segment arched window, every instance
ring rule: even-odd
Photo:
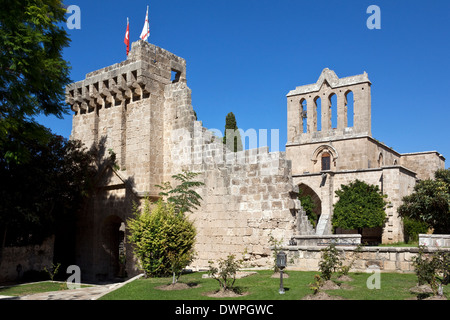
[[[383,157],[382,153],[380,153],[378,159],[378,167],[380,167],[380,169],[383,165]]]
[[[337,95],[333,93],[329,96],[330,115],[329,115],[331,122],[331,129],[336,129],[337,127],[337,116],[338,118],[337,111]]]
[[[302,99],[300,102],[300,115],[303,126],[303,133],[307,133],[308,132],[307,119],[307,103],[306,99]]]
[[[321,131],[322,124],[321,123],[321,99],[320,97],[316,97],[314,100],[316,109],[316,115],[317,115],[316,119],[317,123],[316,122],[317,127],[317,131]]]
[[[321,171],[330,170],[330,166],[331,160],[330,154],[328,152],[324,152],[321,157]]]
[[[354,125],[354,96],[352,91],[350,90],[345,93],[345,106],[347,114],[347,127],[353,127]]]

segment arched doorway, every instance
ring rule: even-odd
[[[302,207],[305,211],[311,224],[315,229],[319,220],[322,210],[322,205],[321,201],[319,197],[314,190],[305,184],[301,183],[299,186],[299,199],[301,203]]]
[[[108,278],[121,277],[125,277],[125,259],[126,255],[125,248],[125,224],[121,218],[112,214],[104,220],[102,227],[102,246],[104,250],[103,263],[104,268],[104,273],[106,273]]]

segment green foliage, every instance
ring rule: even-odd
[[[314,211],[316,206],[312,199],[310,195],[303,195],[303,190],[299,189],[298,199],[300,200],[303,209],[304,209],[308,219],[314,228],[316,227],[318,220],[318,216]]]
[[[429,228],[427,224],[422,221],[418,221],[414,219],[408,217],[404,217],[403,220],[403,225],[405,241],[407,243],[411,243],[418,242],[419,238],[418,234],[422,234],[427,233],[427,232]]]
[[[134,244],[134,253],[138,258],[147,277],[166,276],[172,273],[178,274],[178,278],[181,271],[192,258],[194,253],[194,247],[196,232],[194,225],[182,214],[176,212],[174,204],[167,204],[160,200],[152,210],[150,200],[146,199],[142,210],[135,208],[135,217],[126,221],[130,232],[129,241]]]
[[[433,253],[426,253],[426,246],[419,246],[419,251],[417,255],[412,258],[413,264],[414,269],[417,276],[419,285],[429,284],[432,289],[434,294],[438,294],[438,289],[440,285],[447,285],[450,281],[450,253],[438,251]]]
[[[320,275],[316,274],[314,276],[314,282],[309,284],[309,288],[312,290],[314,295],[319,293],[320,291],[321,286],[322,286],[324,281],[323,280]]]
[[[443,234],[450,233],[450,169],[442,169],[435,172],[435,179],[433,180],[429,179],[420,181],[415,185],[413,193],[403,198],[403,204],[398,208],[398,212],[403,218],[407,217],[415,220],[424,222],[429,227],[434,229],[434,233]]]
[[[40,243],[43,239],[56,231],[59,227],[72,224],[75,214],[82,204],[84,200],[91,192],[97,170],[95,162],[98,149],[85,150],[80,141],[67,140],[60,136],[54,135],[44,127],[47,137],[45,143],[38,138],[29,137],[25,140],[18,138],[12,133],[8,135],[7,142],[0,144],[0,200],[0,239],[5,239],[5,245],[23,245]],[[25,153],[29,154],[29,161],[20,163],[6,160],[6,155],[13,144],[19,146]],[[24,124],[20,127],[29,126]]]
[[[338,271],[339,275],[348,275],[348,274],[354,263],[359,257],[359,255],[362,251],[362,246],[360,243],[353,252],[352,256],[350,259],[346,259],[346,264],[341,263],[338,269],[340,269]]]
[[[226,119],[225,131],[223,139],[223,143],[227,146],[228,149],[233,151],[235,152],[244,150],[243,149],[243,147],[240,132],[238,128],[235,116],[232,112],[231,112],[227,114]],[[232,137],[230,139],[230,133]]]
[[[381,227],[384,225],[386,218],[385,208],[387,204],[385,200],[386,196],[382,194],[378,187],[379,186],[371,185],[359,180],[357,180],[347,185],[342,185],[340,190],[336,190],[336,194],[339,198],[334,207],[332,222],[333,227],[339,227],[345,229],[355,229]]]
[[[155,185],[164,191],[158,195],[167,197],[167,202],[173,204],[175,208],[175,212],[180,213],[192,212],[192,210],[196,209],[200,204],[201,197],[193,188],[199,187],[204,185],[204,183],[197,181],[191,181],[201,173],[196,173],[183,170],[183,172],[179,174],[171,176],[173,179],[181,182],[175,187],[173,187],[170,182],[163,182],[163,186]]]
[[[208,275],[219,282],[220,290],[235,290],[234,286],[236,278],[236,274],[238,270],[242,267],[243,260],[236,260],[234,255],[228,255],[227,259],[219,259],[218,263],[218,267],[213,266],[213,261],[209,261],[209,266]]]
[[[43,142],[47,136],[46,131],[41,126],[31,125],[24,127],[24,123],[35,124],[34,117],[40,114],[62,117],[70,109],[64,104],[65,86],[70,83],[69,74],[69,65],[62,57],[63,49],[69,45],[69,39],[65,30],[62,25],[65,20],[66,11],[60,0],[32,0],[20,1],[4,0],[1,6],[0,15],[0,85],[0,145],[8,140],[8,134],[15,133],[17,142],[33,136]],[[16,148],[11,144],[8,152],[3,155],[8,161],[23,162],[30,156],[26,149]],[[29,129],[24,131],[23,127]]]
[[[321,278],[326,281],[331,279],[332,274],[338,270],[342,266],[342,262],[340,261],[339,254],[334,244],[330,244],[329,246],[321,250],[322,254],[321,259],[319,263],[319,269],[321,273],[322,277]]]
[[[58,272],[61,265],[61,263],[57,263],[56,265],[52,264],[52,266],[49,271],[46,266],[45,268],[44,266],[44,270],[48,275],[51,280],[52,281],[53,281],[55,276]]]

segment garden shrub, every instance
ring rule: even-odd
[[[134,253],[138,258],[147,278],[150,277],[167,276],[174,273],[180,274],[182,269],[192,260],[194,253],[194,247],[196,230],[192,222],[188,220],[184,214],[175,212],[175,208],[173,204],[167,204],[160,200],[152,210],[150,208],[150,201],[146,199],[142,210],[135,209],[135,218],[128,220],[128,225],[130,232],[129,238],[130,242],[134,244]]]

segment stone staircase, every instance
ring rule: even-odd
[[[314,228],[310,222],[305,212],[302,207],[298,212],[298,235],[315,235],[316,233]]]

